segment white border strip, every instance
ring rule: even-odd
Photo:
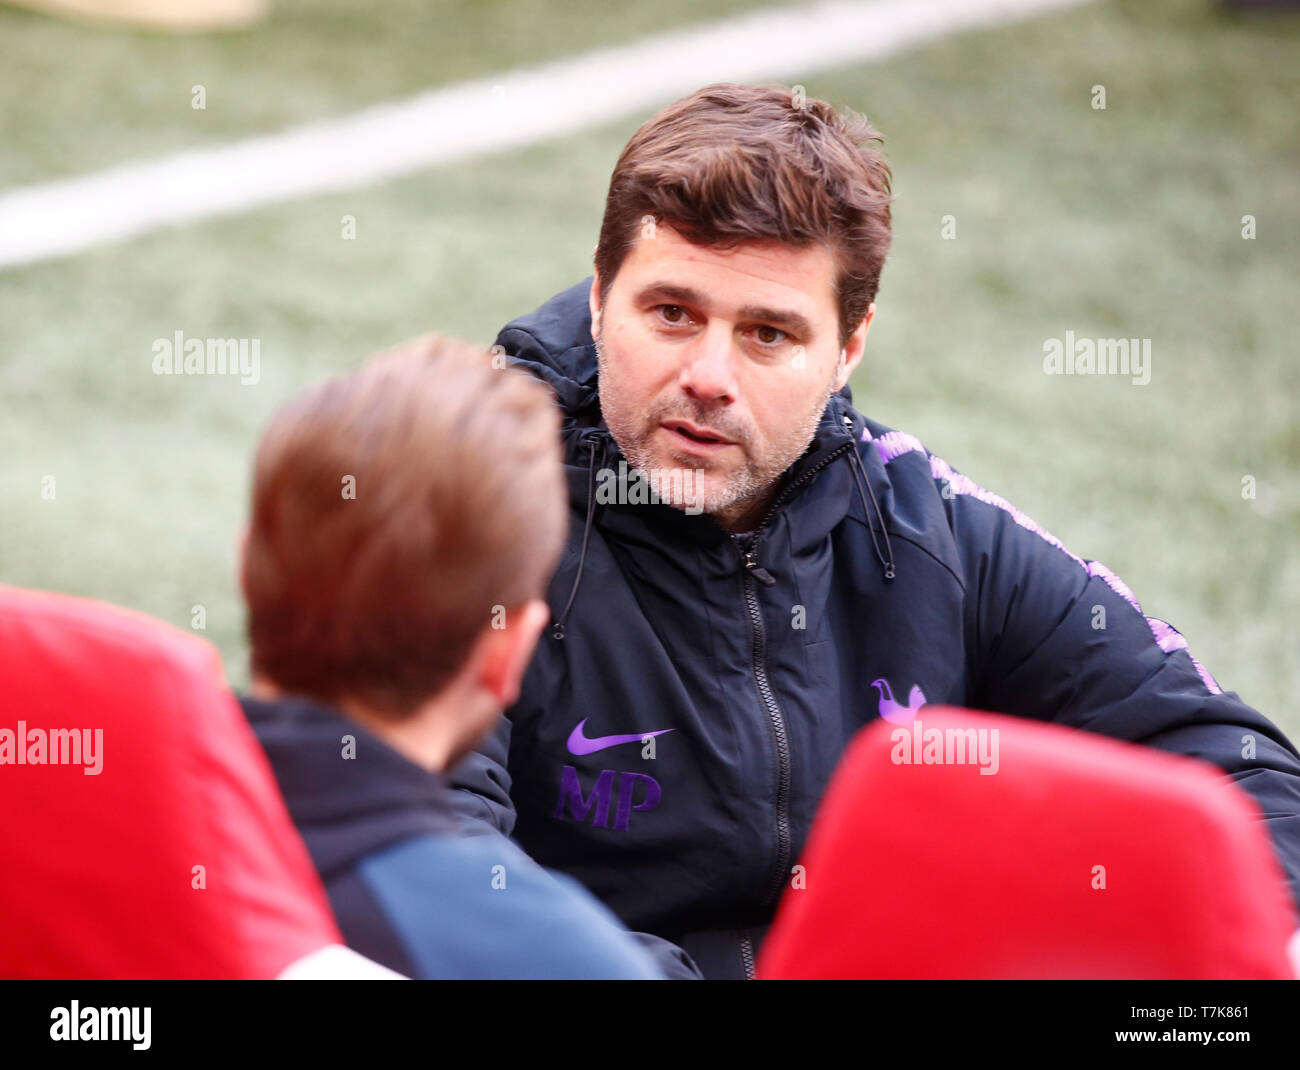
[[[758,82],[779,78],[796,79],[857,60],[877,58],[962,29],[1013,21],[1036,13],[1075,6],[1088,0],[841,0],[804,7],[767,10],[564,60],[443,88],[344,117],[305,124],[283,132],[0,193],[0,268],[61,256],[170,225],[230,214],[315,194],[342,191],[576,132],[636,111],[648,110],[715,81]]]
[[[332,944],[318,949],[289,964],[278,976],[276,980],[406,980],[405,976],[369,959],[342,945]]]

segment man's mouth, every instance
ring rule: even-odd
[[[731,440],[712,430],[684,420],[673,419],[661,422],[661,426],[679,446],[684,446],[696,452],[715,452],[736,444]]]

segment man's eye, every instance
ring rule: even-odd
[[[773,327],[766,325],[761,325],[755,329],[755,336],[760,343],[767,346],[775,345],[785,340],[787,336],[785,332]]]
[[[682,307],[674,305],[661,305],[659,308],[660,316],[667,322],[673,324],[679,324],[685,322],[688,318],[686,312]]]

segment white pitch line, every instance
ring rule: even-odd
[[[265,136],[116,167],[88,175],[0,192],[0,267],[53,258],[169,225],[231,214],[308,195],[347,190],[579,131],[639,110],[650,110],[713,81],[756,82],[781,78],[796,82],[817,71],[882,56],[956,31],[1018,20],[1041,12],[1074,6],[1087,0],[836,0],[806,7],[770,9],[526,69],[513,70]]]

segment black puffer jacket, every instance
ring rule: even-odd
[[[498,340],[513,360],[552,386],[565,414],[563,435],[572,510],[569,544],[548,594],[554,618],[526,675],[521,698],[482,749],[452,772],[461,811],[511,834],[539,862],[577,877],[633,929],[651,933],[689,951],[706,977],[745,977],[798,857],[824,787],[851,736],[880,713],[923,703],[950,704],[1047,720],[1210,760],[1238,778],[1264,811],[1294,892],[1300,887],[1300,759],[1279,728],[1215,683],[1171,626],[1144,615],[1128,588],[1102,565],[1078,558],[1009,504],[957,473],[910,436],[887,429],[853,410],[847,389],[831,399],[811,446],[786,475],[782,492],[755,536],[729,536],[710,518],[659,505],[618,504],[601,492],[623,458],[601,418],[585,281],[503,329]],[[1254,758],[1242,758],[1244,734],[1257,740]]]

